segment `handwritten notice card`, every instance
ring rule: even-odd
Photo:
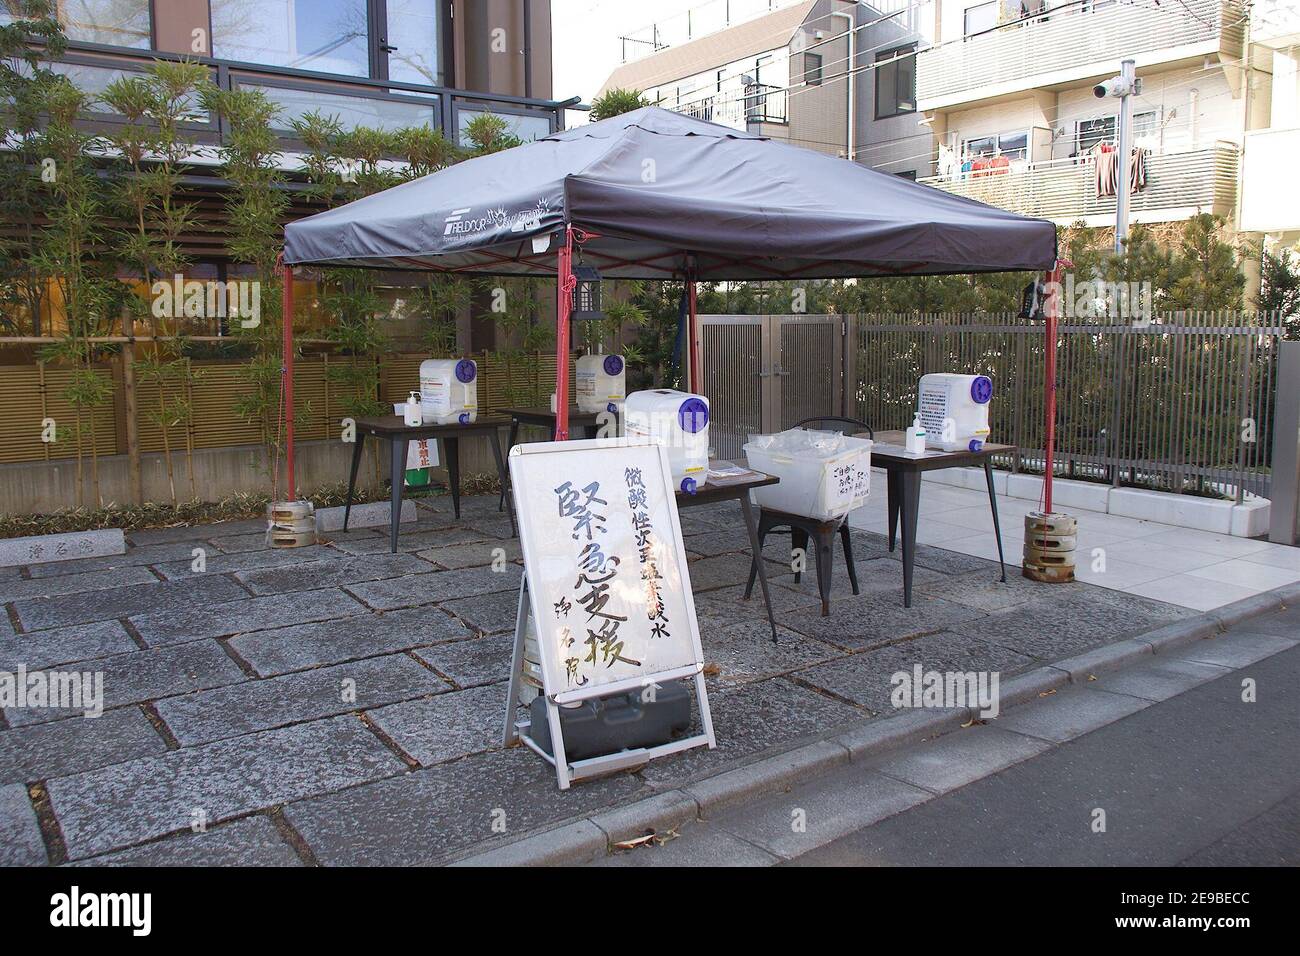
[[[546,693],[560,703],[699,673],[703,661],[686,560],[665,450],[625,438],[520,445],[511,450],[510,467],[532,612],[537,630]]]

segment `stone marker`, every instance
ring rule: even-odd
[[[389,527],[391,516],[391,502],[372,502],[353,505],[348,525],[349,529],[368,527]],[[337,506],[316,510],[316,528],[319,533],[342,531],[345,507]],[[401,523],[417,521],[415,502],[410,499],[402,501],[400,519]]]
[[[102,556],[121,555],[127,553],[123,531],[119,529],[101,529],[81,532],[59,533],[0,540],[0,567],[28,565]]]

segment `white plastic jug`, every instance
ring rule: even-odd
[[[448,424],[452,423],[469,424],[475,420],[477,412],[477,365],[472,359],[425,360],[420,367],[420,388],[422,415],[425,423]]]
[[[967,450],[978,451],[989,437],[989,404],[994,388],[988,376],[945,373],[933,373],[921,376],[918,395],[918,412],[926,433],[926,446],[950,451]]]
[[[669,463],[674,483],[686,493],[693,493],[706,484],[708,467],[709,403],[705,396],[668,389],[655,389],[631,393],[626,399],[624,409],[625,436],[649,439],[667,446]]]
[[[622,356],[610,354],[587,354],[576,360],[576,401],[578,409],[588,413],[617,412],[625,400],[625,362]]]

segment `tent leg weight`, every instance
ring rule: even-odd
[[[1022,569],[1026,578],[1046,583],[1066,583],[1075,580],[1075,550],[1077,531],[1077,519],[1066,514],[1033,512],[1025,517],[1025,532]]]

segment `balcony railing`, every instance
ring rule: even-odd
[[[119,77],[148,70],[152,61],[190,59],[210,66],[214,84],[224,89],[258,87],[280,108],[279,130],[287,141],[291,121],[313,111],[337,117],[345,128],[363,126],[385,129],[425,126],[442,130],[449,139],[462,143],[465,126],[478,113],[490,112],[510,122],[512,131],[525,141],[541,137],[564,127],[564,108],[574,108],[578,98],[563,102],[494,94],[386,80],[349,77],[276,66],[131,50],[74,42],[54,66],[94,98]],[[220,144],[226,136],[219,119],[196,110],[189,127],[201,144]],[[108,124],[116,118],[101,106],[95,109],[95,118]]]
[[[762,84],[751,84],[745,87],[743,94],[729,93],[706,97],[680,104],[673,109],[678,112],[696,118],[743,130],[751,123],[788,123],[787,104],[787,93],[784,88]]]
[[[974,175],[966,173],[963,178],[928,177],[920,182],[975,200],[1029,216],[1053,220],[1064,225],[1080,220],[1098,225],[1115,218],[1115,196],[1096,196],[1096,170],[1091,156],[1029,164],[1023,169],[1012,168],[1005,172],[989,171]],[[1131,194],[1130,210],[1133,215],[1149,221],[1165,221],[1182,218],[1198,211],[1229,215],[1235,203],[1239,149],[1231,142],[1220,142],[1211,147],[1175,153],[1155,154],[1148,156],[1146,187]]]
[[[970,37],[949,41],[919,53],[917,63],[917,93],[919,109],[926,110],[1033,86],[1045,74],[1074,70],[1086,72],[1095,63],[1113,72],[1121,59],[1170,50],[1217,43],[1222,32],[1235,31],[1239,39],[1242,15],[1235,0],[1181,0],[1176,4],[1153,5],[1146,0],[1096,0],[1092,3],[1047,12]]]

